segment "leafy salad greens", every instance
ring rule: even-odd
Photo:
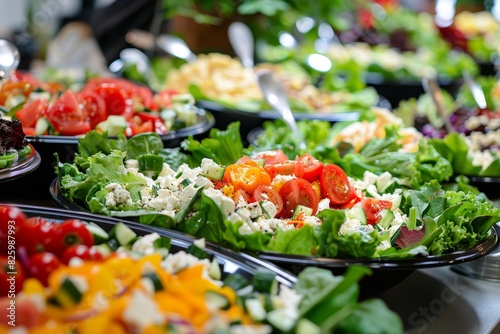
[[[257,231],[250,233],[241,233],[242,221],[230,221],[214,198],[206,194],[203,187],[198,187],[184,206],[173,215],[162,214],[150,207],[144,207],[140,201],[143,189],[149,186],[153,194],[163,190],[154,180],[162,171],[164,160],[172,164],[170,168],[179,168],[178,173],[187,173],[189,167],[198,167],[206,156],[223,166],[233,163],[253,149],[243,147],[239,133],[239,123],[231,123],[225,131],[213,129],[209,137],[199,141],[189,138],[182,143],[183,153],[178,149],[164,149],[158,136],[154,134],[144,134],[127,139],[120,136],[116,139],[109,139],[106,134],[91,132],[79,140],[79,151],[72,163],[58,163],[58,175],[61,193],[65,198],[89,211],[113,216],[130,217],[142,223],[178,230],[236,250],[259,251],[270,251],[289,254],[349,258],[404,258],[422,254],[436,255],[470,248],[489,236],[491,226],[500,220],[500,209],[494,207],[484,195],[461,191],[443,190],[436,178],[442,180],[445,175],[451,174],[451,166],[430,146],[423,146],[419,157],[411,158],[404,155],[391,164],[388,157],[395,154],[391,147],[395,144],[388,139],[373,143],[365,153],[376,152],[363,158],[340,158],[339,148],[329,149],[323,147],[311,152],[325,161],[338,162],[352,175],[360,174],[363,168],[379,172],[385,167],[398,176],[383,192],[390,194],[400,188],[401,200],[397,209],[408,218],[395,233],[380,233],[375,229],[357,233],[339,233],[346,220],[347,211],[333,208],[320,211],[317,215],[322,223],[314,226],[305,224],[302,228],[285,230],[278,228],[271,232]],[[112,189],[116,194],[117,189],[128,197],[119,203],[110,201],[109,194]],[[131,173],[125,166],[130,159],[137,159],[137,173]],[[399,180],[409,179],[405,172],[412,167],[418,177],[411,177],[409,182]],[[408,165],[404,168],[398,168],[406,158]],[[370,160],[376,154],[381,157]]]

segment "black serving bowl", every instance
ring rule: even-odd
[[[56,165],[55,152],[58,155],[61,162],[71,162],[78,148],[78,138],[81,136],[65,136],[45,135],[43,136],[26,136],[27,140],[36,150],[43,161],[35,172],[23,178],[22,182],[9,181],[1,186],[9,187],[9,192],[0,192],[0,200],[24,199],[35,200],[41,199],[44,200],[50,200],[50,195],[48,191],[50,184],[54,177]],[[212,113],[199,108],[197,108],[198,121],[195,125],[172,131],[166,134],[160,135],[165,148],[170,148],[179,147],[181,142],[188,137],[192,136],[196,139],[204,138],[209,131],[215,124],[215,119]]]
[[[362,265],[371,268],[373,275],[364,277],[360,283],[360,291],[362,299],[375,295],[393,287],[404,280],[417,269],[454,265],[481,258],[491,252],[496,246],[498,239],[497,231],[492,227],[490,236],[470,249],[434,256],[416,256],[412,258],[402,259],[375,258],[357,259],[324,258],[284,254],[271,252],[245,252],[249,255],[271,263],[291,273],[296,275],[307,267],[311,266],[330,270],[335,275],[342,275],[350,265]],[[53,201],[56,206],[76,212],[86,210],[67,199],[59,192],[59,179],[55,178],[50,187],[50,191]],[[192,236],[184,235],[188,238],[193,238]]]
[[[245,144],[249,144],[245,142],[248,135],[251,130],[262,125],[264,121],[277,119],[281,117],[277,112],[267,110],[256,112],[246,111],[228,108],[216,102],[208,101],[197,101],[197,105],[201,108],[205,109],[213,113],[216,122],[215,127],[219,129],[226,129],[229,124],[236,121],[240,121],[240,131],[241,137]],[[331,122],[348,121],[358,120],[359,116],[359,111],[352,111],[350,112],[326,113],[315,113],[297,112],[293,113],[296,120],[322,120]]]
[[[421,81],[413,80],[397,80],[399,81],[385,79],[382,75],[375,73],[367,73],[365,76],[366,85],[374,88],[378,94],[385,97],[393,107],[397,107],[401,101],[410,99],[411,98],[416,98],[425,93]],[[438,81],[439,86],[453,96],[455,96],[459,89],[463,84],[463,79],[457,79],[453,80],[440,78]]]

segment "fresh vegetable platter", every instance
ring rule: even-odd
[[[354,266],[343,276],[334,276],[328,271],[316,268],[308,268],[297,278],[267,263],[244,254],[239,254],[223,249],[206,247],[203,239],[193,240],[174,232],[130,223],[126,225],[115,219],[57,209],[26,206],[17,207],[3,204],[0,208],[0,245],[6,256],[1,257],[3,280],[15,274],[14,284],[2,284],[0,299],[3,317],[0,326],[0,332],[7,333],[13,324],[32,333],[61,332],[76,331],[80,333],[162,333],[176,331],[191,333],[233,333],[244,331],[255,333],[339,333],[343,332],[364,333],[369,329],[374,333],[402,333],[402,321],[379,299],[358,301],[358,280],[370,270]],[[15,304],[15,316],[11,319],[8,306]]]
[[[181,143],[186,155],[178,149],[164,149],[155,134],[145,134],[126,139],[109,140],[105,135],[93,132],[80,140],[79,151],[73,163],[59,164],[56,190],[61,197],[91,212],[137,220],[142,223],[181,231],[238,250],[333,258],[384,259],[405,259],[424,256],[435,256],[472,249],[484,240],[496,241],[491,228],[499,219],[499,210],[485,197],[472,192],[443,190],[437,179],[446,179],[451,173],[451,165],[424,141],[420,145],[419,155],[396,151],[384,158],[396,160],[370,166],[367,161],[348,159],[341,165],[328,162],[332,157],[321,160],[305,152],[288,156],[280,149],[261,152],[244,149],[239,136],[238,123],[234,123],[224,131],[213,129],[209,137],[200,142],[191,138]],[[394,138],[389,142],[385,139],[370,141],[374,153],[378,147],[399,147]],[[330,149],[330,155],[338,157],[338,152]]]
[[[107,77],[89,77],[82,83],[56,77],[49,81],[40,80],[28,72],[15,72],[13,77],[0,85],[0,105],[4,115],[21,121],[24,132],[31,137],[50,138],[56,136],[71,137],[83,135],[92,129],[107,132],[111,137],[123,132],[127,136],[145,132],[154,132],[167,138],[177,130],[189,128],[204,123],[213,126],[213,120],[208,120],[205,112],[195,107],[193,97],[188,94],[180,94],[171,90],[154,92],[149,88],[123,78]],[[202,130],[207,132],[206,124],[202,124],[206,127]]]

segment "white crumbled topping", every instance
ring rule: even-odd
[[[386,240],[383,240],[376,248],[376,250],[382,251],[383,250],[390,248],[391,246],[390,242]]]
[[[330,208],[330,200],[327,198],[323,198],[318,204],[318,212],[325,210]]]
[[[270,201],[266,200],[265,200],[261,203],[262,209],[265,213],[264,215],[267,214],[268,218],[274,218],[278,212],[277,213],[277,209],[274,203]]]
[[[141,332],[146,327],[152,325],[160,325],[164,322],[164,318],[154,300],[150,296],[138,289],[132,290],[130,302],[125,309],[123,313],[123,318],[127,324],[138,328]]]
[[[421,245],[412,249],[407,253],[413,255],[421,254],[425,256],[428,256],[429,254],[427,251],[427,247],[423,245]]]
[[[204,249],[206,246],[205,238],[200,238],[202,239],[198,239],[193,242],[194,245],[201,249]]]
[[[136,241],[134,243],[132,246],[132,251],[139,252],[143,254],[150,254],[154,253],[154,241],[160,238],[160,235],[155,232],[144,236],[140,238]]]
[[[272,327],[268,325],[233,325],[235,326],[230,326],[229,330],[229,334],[268,334],[272,333]]]
[[[206,259],[201,260],[194,256],[183,251],[178,252],[173,254],[171,253],[165,258],[161,264],[162,268],[172,274],[175,274],[183,269],[191,267],[199,264],[203,264],[205,269],[204,271],[208,276],[208,271],[210,266],[210,262]]]

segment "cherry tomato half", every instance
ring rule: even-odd
[[[279,194],[282,198],[283,202],[283,211],[280,213],[286,218],[291,218],[295,210],[298,205],[302,205],[308,207],[312,209],[314,215],[317,211],[319,202],[319,199],[315,191],[312,186],[309,182],[305,180],[300,178],[296,178],[288,181],[281,187]]]
[[[332,204],[336,205],[345,203],[349,200],[350,196],[350,186],[348,178],[345,172],[338,166],[334,164],[329,164],[324,167],[321,173],[320,180],[321,187],[323,194],[327,196]]]
[[[283,201],[280,195],[279,194],[273,187],[264,185],[259,185],[255,190],[253,194],[253,196],[254,200],[259,202],[262,201],[267,200],[273,203],[277,209],[277,213],[281,212],[283,208]]]
[[[301,162],[290,160],[274,164],[266,165],[265,164],[264,168],[269,175],[274,178],[278,175],[293,175],[298,178],[302,178],[304,173],[304,166]]]
[[[310,182],[313,182],[319,178],[324,167],[323,163],[311,155],[307,153],[297,158],[297,161],[304,165],[304,170],[302,178],[303,178]]]
[[[372,225],[377,224],[380,219],[380,214],[383,209],[392,209],[392,203],[391,201],[372,198],[363,198],[362,202],[363,208],[365,212],[368,223]]]
[[[44,99],[37,99],[32,101],[26,102],[21,109],[16,112],[16,117],[21,121],[23,128],[35,127],[37,121],[40,117],[45,116],[49,108],[48,100]]]
[[[25,277],[24,271],[22,266],[21,266],[20,262],[11,257],[0,255],[0,279],[2,283],[0,286],[0,296],[6,296],[11,293],[16,293],[21,290]]]
[[[77,94],[77,100],[81,103],[83,113],[90,125],[93,130],[97,125],[99,123],[107,119],[107,114],[106,105],[104,100],[101,96],[94,92],[89,90],[83,90]]]
[[[87,120],[82,110],[74,93],[70,90],[66,90],[54,103],[49,109],[47,113],[47,117],[56,130],[62,135],[72,136],[86,133],[91,130],[90,124]]]
[[[47,286],[49,277],[51,273],[62,265],[61,261],[54,254],[47,252],[39,253],[34,255],[29,258],[29,264],[28,271],[30,276],[35,278],[39,280],[44,286]]]
[[[0,206],[0,250],[2,255],[6,254],[9,249],[9,235],[11,240],[11,245],[21,234],[18,232],[21,231],[23,227],[26,223],[26,217],[22,211],[18,208],[13,206],[6,205],[4,206]],[[12,245],[10,248],[14,248]]]
[[[64,264],[69,264],[70,260],[75,257],[83,260],[94,261],[101,261],[105,258],[101,253],[94,248],[83,245],[75,245],[67,248],[62,254],[61,259]]]
[[[278,150],[274,150],[259,152],[252,156],[253,161],[254,160],[264,160],[265,164],[266,165],[270,165],[278,163],[281,163],[286,161],[289,160],[287,156],[281,149],[276,149]]]

